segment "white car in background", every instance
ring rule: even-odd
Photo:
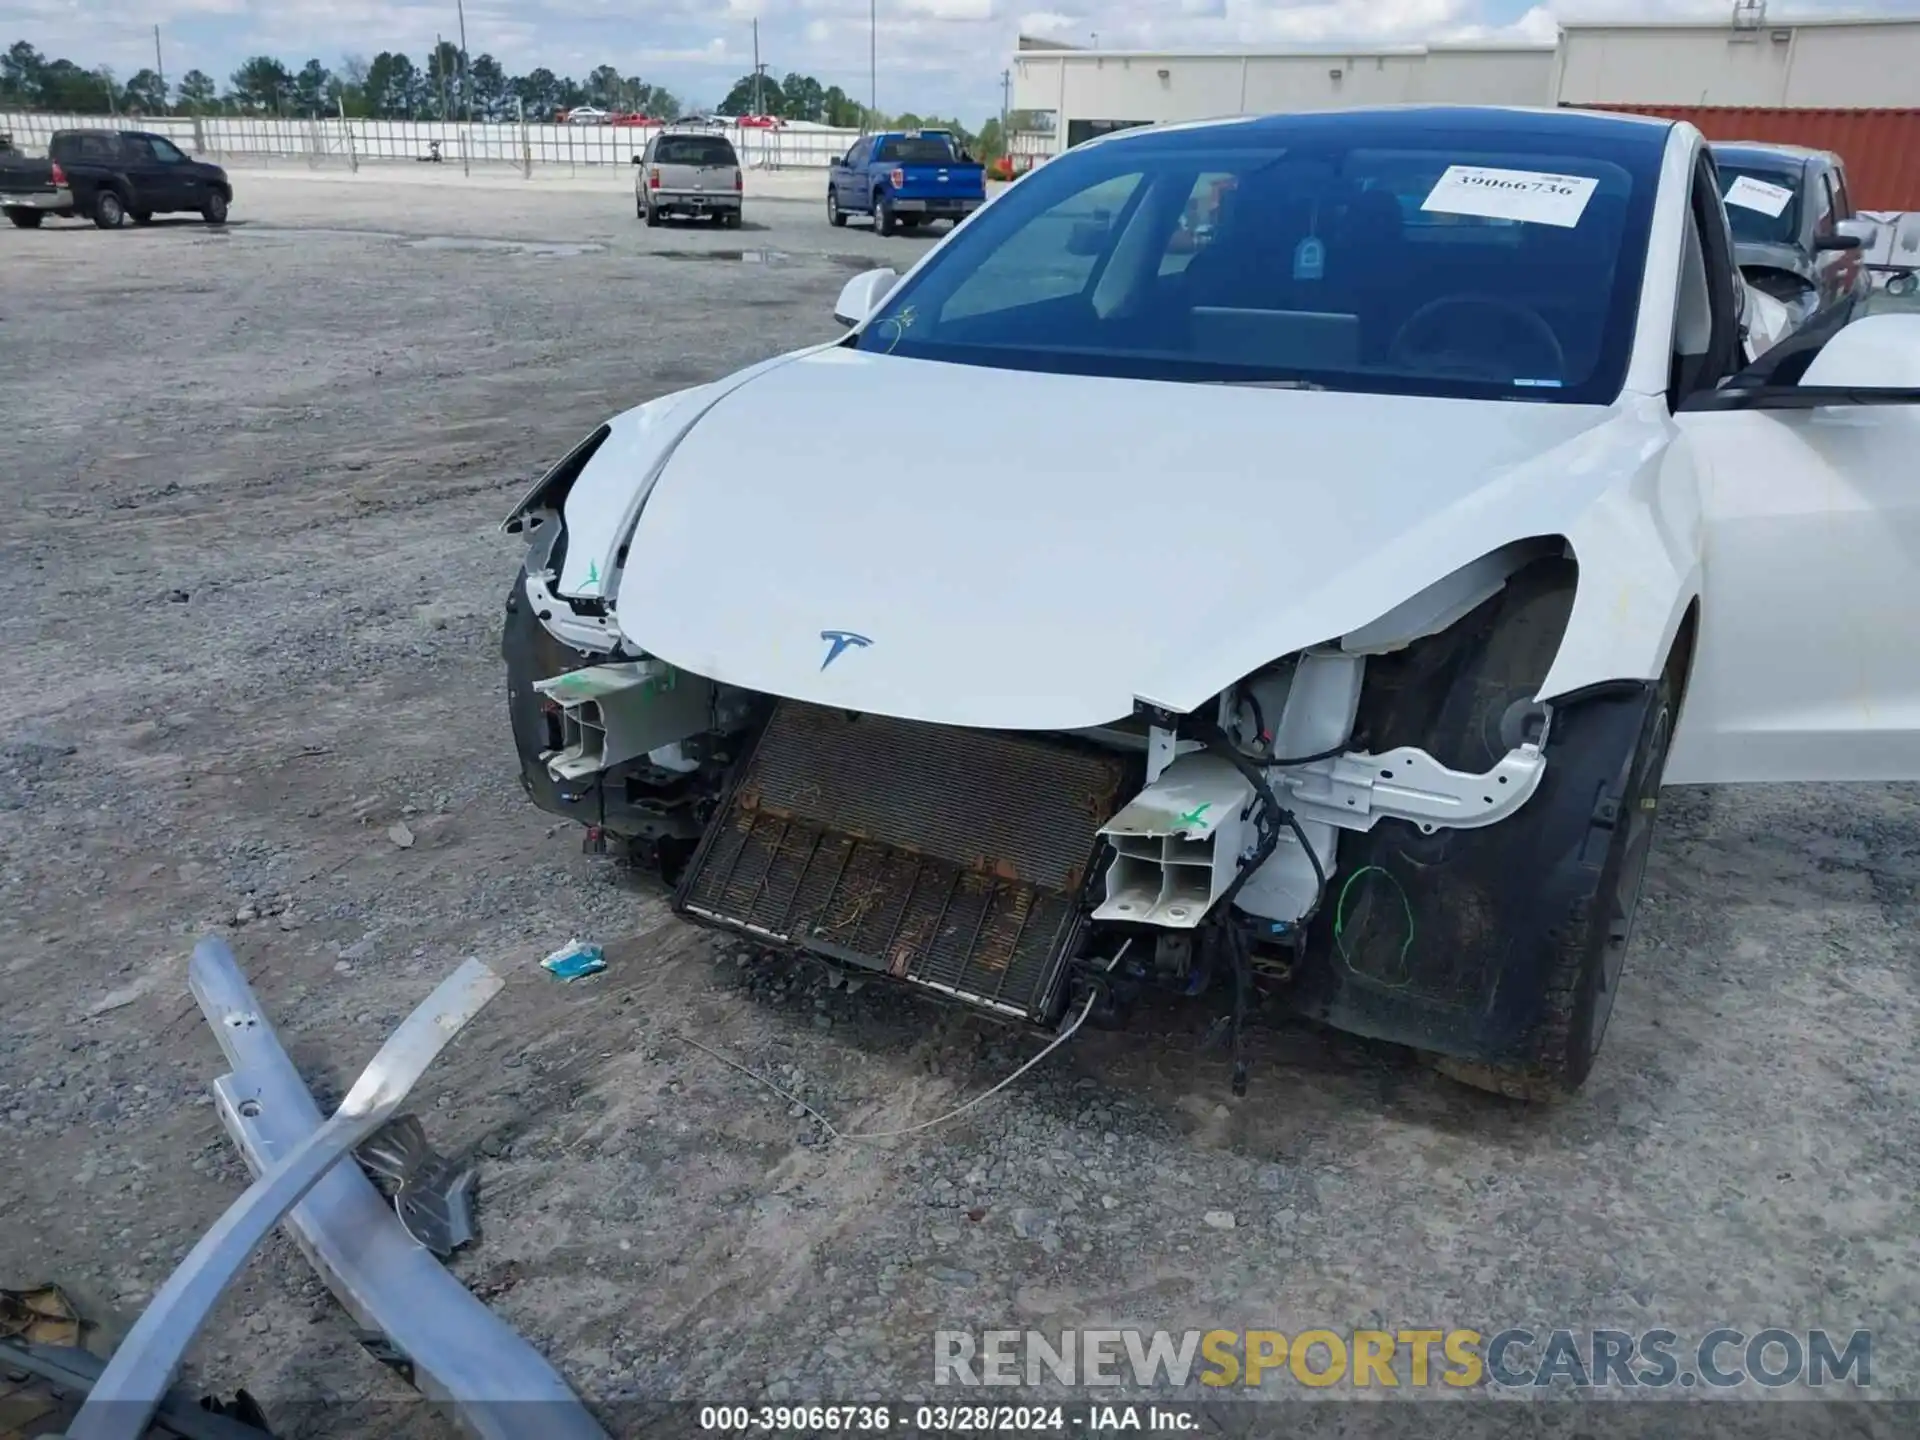
[[[835,308],[848,334],[611,417],[534,486],[505,523],[529,545],[502,639],[518,760],[531,799],[664,873],[680,916],[1043,1028],[1125,1016],[1157,995],[1217,993],[1234,1026],[1258,998],[1343,1029],[1412,1046],[1466,1082],[1525,1097],[1569,1091],[1590,1073],[1618,993],[1663,783],[1920,780],[1920,315],[1878,315],[1767,347],[1702,136],[1687,123],[1573,111],[1440,107],[1343,111],[1126,130],[1070,150],[998,195],[908,271],[856,275]],[[1217,196],[1204,245],[1180,221],[1200,195]],[[991,447],[951,442],[976,416],[991,425]]]
[[[603,125],[609,122],[609,112],[589,105],[572,108],[566,113],[566,123],[570,125]]]

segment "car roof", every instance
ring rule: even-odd
[[[1652,155],[1662,152],[1675,121],[1662,117],[1580,109],[1462,105],[1394,105],[1323,111],[1295,112],[1128,128],[1095,137],[1082,145],[1156,145],[1177,134],[1181,145],[1213,137],[1258,142],[1261,138],[1374,137],[1381,143],[1404,143],[1416,137],[1429,143],[1448,132],[1477,141],[1503,137],[1540,144],[1605,140],[1640,147]]]
[[[1803,163],[1814,160],[1830,160],[1834,158],[1831,152],[1794,145],[1765,142],[1743,141],[1710,142],[1710,148],[1716,159],[1759,162],[1784,160]]]

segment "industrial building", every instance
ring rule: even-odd
[[[1737,0],[1725,22],[1565,23],[1555,45],[1472,43],[1276,50],[1143,52],[1083,49],[1022,37],[1011,67],[1010,140],[1016,162],[1036,162],[1115,128],[1240,114],[1401,103],[1471,103],[1633,109],[1676,115],[1699,125],[1711,138],[1760,138],[1832,146],[1834,136],[1871,134],[1880,208],[1920,208],[1920,18],[1774,19],[1760,0]]]

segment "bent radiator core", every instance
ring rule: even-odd
[[[675,895],[675,910],[696,922],[732,929],[889,974],[1006,1014],[1044,1021],[1078,928],[1080,894],[1098,843],[1095,833],[1116,808],[1130,769],[1125,759],[1027,736],[910,722],[783,701],[778,704],[728,801],[712,821]]]

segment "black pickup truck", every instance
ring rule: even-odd
[[[138,131],[70,130],[53,134],[44,160],[13,152],[0,153],[0,207],[16,227],[36,228],[47,215],[89,218],[102,229],[118,228],[130,217],[138,224],[149,223],[156,213],[199,212],[209,224],[224,224],[232,198],[231,182],[221,167],[193,160],[165,137]]]

